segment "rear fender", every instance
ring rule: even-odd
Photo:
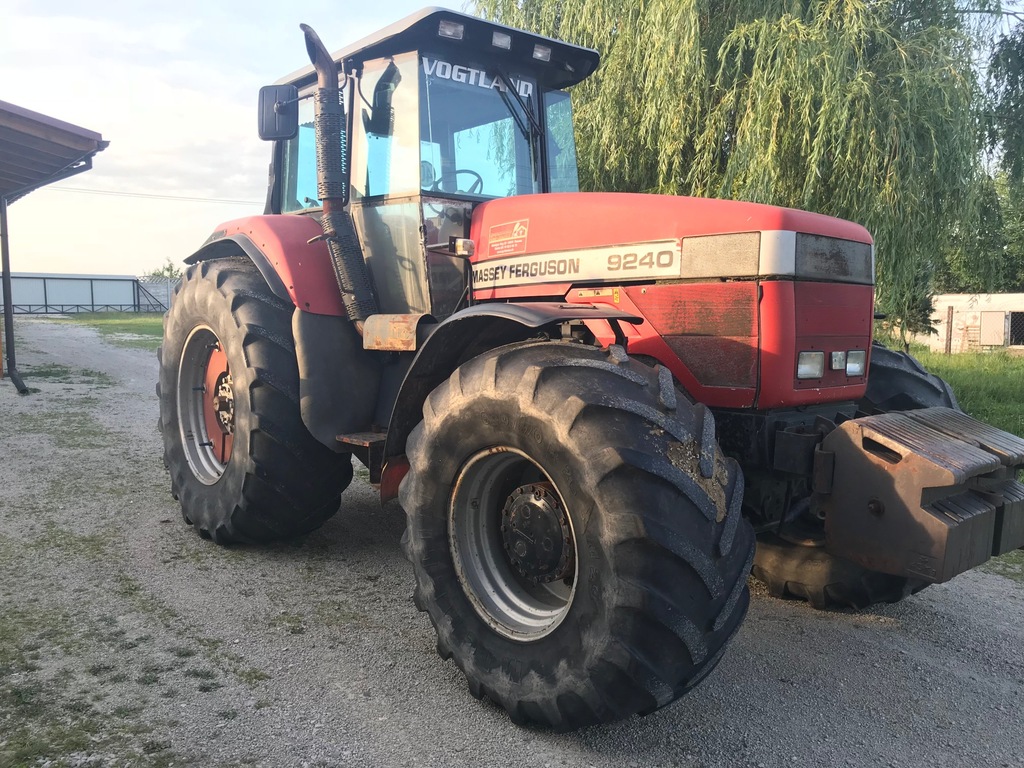
[[[222,225],[209,237],[200,249],[184,261],[189,264],[211,259],[236,256],[242,253],[252,261],[264,277],[272,291],[281,298],[290,301],[298,308],[309,313],[334,316],[346,315],[326,244],[318,238],[324,233],[318,221],[310,215],[258,215],[230,221]]]
[[[347,448],[336,439],[342,434],[370,431],[381,386],[381,359],[363,348],[361,339],[348,318],[311,313],[296,309],[292,317],[292,330],[299,375],[300,410],[303,422],[313,436],[331,450],[342,452]]]
[[[296,306],[291,323],[299,375],[300,410],[304,425],[317,440],[334,451],[345,450],[336,438],[339,434],[367,430],[371,426],[379,388],[380,366],[371,353],[364,350],[359,337],[345,313],[326,245],[315,238],[323,232],[316,220],[309,216],[287,215],[268,215],[235,220],[224,224],[211,235],[200,249],[185,260],[189,264],[212,259],[245,256],[253,262],[274,294]],[[344,399],[337,396],[339,391],[345,392]]]
[[[527,303],[492,303],[475,305],[454,314],[436,327],[419,349],[402,383],[391,416],[384,450],[385,462],[381,483],[381,502],[396,498],[400,479],[409,468],[404,458],[406,440],[422,418],[423,405],[429,394],[461,364],[489,350],[535,337],[546,329],[552,329],[565,322],[576,321],[614,321],[638,324],[643,318],[601,305],[574,305],[552,302],[531,302]]]

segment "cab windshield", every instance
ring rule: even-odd
[[[537,83],[531,78],[490,68],[458,65],[426,54],[420,57],[421,100],[420,151],[420,188],[435,195],[456,194],[484,198],[503,197],[544,191],[541,133]],[[557,109],[545,108],[559,123],[568,121],[568,137],[571,144],[571,119],[566,94],[558,94],[566,100]],[[568,147],[564,153],[548,141],[548,150],[572,159],[571,175],[566,169],[559,177],[572,175],[575,186],[575,146]],[[547,134],[566,137],[564,125],[553,131],[549,124]]]
[[[459,65],[432,56],[409,53],[366,63],[357,91],[352,140],[352,196],[354,200],[409,197],[418,193],[431,197],[465,197],[471,201],[548,191],[579,191],[570,99],[566,92],[538,88],[534,79],[510,72]],[[299,127],[296,137],[282,143],[280,211],[288,212],[320,207],[317,190],[316,157],[312,99],[308,95],[299,101]]]

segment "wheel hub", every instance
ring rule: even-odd
[[[234,430],[234,407],[233,384],[230,373],[225,371],[219,375],[214,392],[212,403],[219,424],[224,434],[232,434]]]
[[[572,544],[572,534],[568,519],[557,495],[548,483],[521,485],[509,495],[502,511],[501,533],[504,547],[511,563],[519,574],[535,584],[545,583],[570,578],[574,570],[574,558]]]
[[[217,336],[209,326],[199,325],[190,332],[183,345],[179,365],[177,387],[177,402],[181,443],[189,467],[200,482],[206,485],[214,485],[223,475],[232,455],[236,412],[233,381],[227,355]]]

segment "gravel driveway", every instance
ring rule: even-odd
[[[516,727],[496,708],[471,698],[455,666],[438,658],[429,621],[411,605],[412,572],[398,548],[404,516],[395,503],[381,509],[372,488],[358,475],[335,518],[305,540],[264,548],[215,546],[183,524],[160,459],[153,352],[110,345],[89,328],[44,319],[17,319],[19,363],[33,394],[20,397],[8,380],[0,381],[0,766],[41,765],[480,766],[909,766],[1024,766],[1024,586],[1020,573],[971,572],[896,605],[855,613],[826,613],[769,597],[755,586],[749,617],[717,670],[692,695],[648,717],[566,735]]]

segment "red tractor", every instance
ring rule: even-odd
[[[398,497],[409,518],[403,546],[415,569],[415,601],[436,627],[439,654],[462,668],[472,693],[502,705],[514,720],[568,729],[654,711],[680,697],[713,669],[747,612],[750,569],[778,595],[801,596],[820,606],[893,601],[1024,544],[1024,441],[963,415],[948,388],[906,356],[872,345],[874,254],[871,236],[859,225],[812,213],[732,201],[579,192],[569,88],[596,71],[597,52],[446,10],[428,8],[331,56],[310,28],[303,27],[312,64],[260,93],[260,134],[274,142],[266,214],[223,223],[193,256],[165,320],[159,386],[165,461],[186,522],[217,543],[269,541],[311,532],[337,511],[357,457],[385,500]]]

